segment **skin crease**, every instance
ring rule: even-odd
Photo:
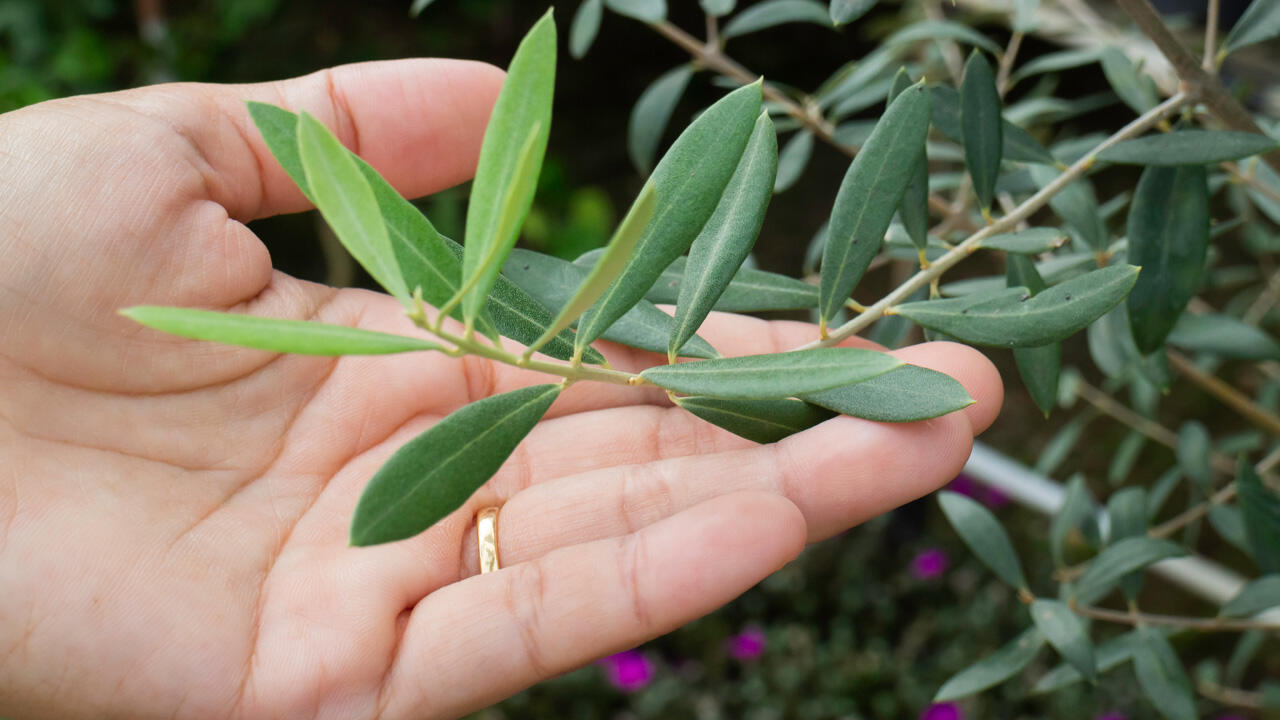
[[[430,718],[458,716],[544,679],[667,632],[731,600],[815,542],[941,486],[963,465],[974,435],[991,424],[1003,400],[999,376],[979,352],[937,342],[895,353],[958,378],[978,402],[944,418],[897,426],[839,417],[773,446],[757,446],[671,408],[661,393],[585,382],[571,387],[497,475],[464,508],[418,538],[373,548],[347,548],[348,521],[365,482],[398,446],[468,401],[547,378],[534,373],[431,353],[335,359],[282,356],[178,339],[137,326],[115,312],[134,303],[192,306],[412,333],[396,302],[379,293],[323,287],[273,272],[266,250],[242,222],[307,207],[250,125],[243,101],[251,98],[313,113],[412,198],[469,178],[502,73],[484,64],[442,60],[407,60],[347,66],[289,81],[255,86],[173,85],[54,101],[0,116],[0,408],[0,715],[17,718]],[[700,333],[728,355],[786,350],[815,336],[813,326],[715,315]],[[499,521],[503,571],[476,576],[473,514],[489,504],[505,505]],[[614,366],[637,370],[662,358],[605,345]]]

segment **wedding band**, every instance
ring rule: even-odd
[[[497,520],[499,511],[498,507],[488,507],[482,509],[478,512],[476,520],[480,571],[483,574],[500,569],[497,539]]]

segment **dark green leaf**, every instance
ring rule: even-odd
[[[920,152],[898,208],[898,215],[905,231],[917,250],[925,250],[928,246],[929,209],[928,204],[928,164],[925,147],[921,145]],[[894,76],[887,100],[888,105],[914,83],[907,69],[903,66]]]
[[[923,85],[916,85],[899,95],[876,124],[876,128],[855,157],[842,182],[833,207],[821,269],[820,298],[820,318],[823,324],[831,320],[843,306],[879,249],[885,233],[912,177],[929,126],[929,96]]]
[[[1266,332],[1231,316],[1220,314],[1197,314],[1183,313],[1166,339],[1169,344],[1186,350],[1210,353],[1228,358],[1252,360],[1271,360],[1280,359],[1280,344]]]
[[[1211,449],[1211,439],[1205,426],[1200,421],[1192,420],[1183,424],[1179,432],[1179,439],[1175,452],[1182,472],[1200,487],[1202,492],[1208,495],[1212,490],[1212,472],[1210,463]]]
[[[1087,326],[1122,300],[1136,279],[1139,268],[1121,264],[1093,271],[1051,287],[1033,296],[1024,288],[1012,288],[996,292],[976,293],[958,298],[905,303],[896,308],[896,312],[923,326],[975,344],[1009,347],[1036,347],[1064,338]]]
[[[1006,583],[1018,589],[1025,588],[1027,583],[1017,555],[1007,534],[993,514],[979,503],[960,494],[948,491],[942,491],[937,494],[939,504],[950,523],[975,555]]]
[[[814,0],[766,0],[743,10],[724,26],[722,37],[728,39],[773,27],[780,24],[795,22],[807,22],[827,25],[831,23],[827,8]]]
[[[1133,645],[1137,637],[1136,631],[1130,631],[1102,643],[1096,648],[1095,657],[1098,672],[1106,672],[1130,660],[1133,652]],[[1062,664],[1052,669],[1038,680],[1031,690],[1032,695],[1051,693],[1086,679],[1075,668],[1068,664]]]
[[[922,40],[951,40],[979,47],[997,55],[1002,52],[1002,48],[996,43],[985,36],[964,25],[949,21],[937,20],[926,20],[914,23],[895,33],[885,40],[881,45],[891,48],[913,43]]]
[[[965,408],[974,402],[961,384],[953,378],[943,373],[913,365],[906,365],[865,382],[806,395],[805,400],[842,414],[880,422],[911,422],[933,418]]]
[[[1061,464],[1075,448],[1079,442],[1082,432],[1093,416],[1085,413],[1077,415],[1065,424],[1053,435],[1040,453],[1034,466],[1036,473],[1045,476],[1052,476]]]
[[[476,490],[488,481],[542,417],[560,392],[559,384],[547,384],[527,387],[487,398],[465,406],[446,417],[399,449],[375,474],[362,494],[355,511],[350,532],[352,546],[365,546],[408,538],[425,530],[463,505]]]
[[[829,15],[833,25],[840,25],[852,22],[861,17],[876,5],[879,0],[830,0],[829,7]]]
[[[1127,538],[1145,536],[1147,525],[1147,502],[1146,489],[1142,487],[1125,487],[1115,493],[1108,499],[1107,508],[1110,525],[1110,540],[1112,544]],[[1121,582],[1121,588],[1129,602],[1135,602],[1142,583],[1142,574],[1136,571],[1127,575]]]
[[[995,235],[983,239],[979,242],[983,248],[1028,255],[1038,254],[1056,249],[1064,245],[1069,239],[1069,235],[1056,228],[1046,227],[1039,227]]]
[[[1059,71],[1078,67],[1098,61],[1100,57],[1100,50],[1094,46],[1085,48],[1064,50],[1046,54],[1038,57],[1022,65],[1010,76],[1010,83],[1014,84],[1023,79],[1042,73]]]
[[[1280,146],[1280,142],[1267,136],[1253,133],[1229,131],[1182,130],[1177,132],[1160,133],[1122,142],[1105,149],[1097,155],[1097,161],[1152,166],[1201,165],[1241,159],[1267,152]]]
[[[1031,605],[1029,609],[1036,626],[1041,633],[1066,661],[1091,682],[1096,682],[1097,673],[1093,648],[1085,627],[1077,616],[1064,603],[1055,600],[1037,599]]]
[[[761,113],[737,168],[725,189],[714,212],[691,245],[680,290],[667,356],[674,362],[679,350],[697,331],[720,298],[747,257],[760,231],[773,190],[778,163],[778,153],[774,126],[767,114]]]
[[[1061,343],[1054,342],[1042,346],[1014,349],[1014,357],[1021,379],[1038,408],[1047,416],[1056,404],[1061,363]],[[1008,283],[1012,286],[1023,286],[1033,295],[1040,293],[1046,286],[1030,258],[1019,255],[1012,255],[1008,257],[1007,273]]]
[[[146,326],[184,337],[283,353],[327,356],[384,354],[425,350],[444,350],[442,346],[423,339],[313,322],[262,317],[175,307],[137,306],[121,310],[120,314]]]
[[[1147,437],[1137,430],[1130,430],[1118,446],[1108,466],[1107,477],[1109,481],[1113,486],[1126,484],[1147,441]]]
[[[596,306],[589,310],[578,325],[585,343],[593,342],[640,300],[668,266],[686,251],[714,211],[724,190],[735,170],[760,112],[762,85],[757,82],[734,91],[707,109],[682,133],[658,165],[650,179],[657,192],[657,207],[654,217],[622,274],[609,288]]]
[[[468,324],[479,314],[509,250],[513,247],[532,201],[549,134],[556,62],[556,27],[549,10],[521,41],[507,71],[507,75],[491,114],[485,133],[471,190],[466,220],[462,308]]]
[[[686,89],[693,72],[692,65],[683,64],[668,71],[656,79],[640,96],[631,112],[628,129],[628,152],[633,164],[641,174],[647,175],[651,169],[661,140],[676,106]]]
[[[1261,571],[1267,574],[1280,573],[1280,497],[1275,492],[1264,486],[1252,466],[1242,457],[1239,463],[1236,480],[1238,503],[1242,513],[1246,535],[1253,559]]]
[[[647,23],[655,23],[660,22],[666,18],[667,11],[666,0],[605,0],[606,6],[614,12]]]
[[[1076,598],[1083,604],[1091,604],[1106,595],[1128,574],[1164,559],[1186,555],[1187,551],[1177,544],[1163,540],[1142,536],[1123,539],[1107,548],[1093,560],[1078,581],[1075,588]]]
[[[1087,179],[1082,178],[1069,184],[1049,201],[1051,208],[1080,235],[1083,240],[1094,250],[1105,250],[1109,243],[1110,235],[1102,218],[1093,188]],[[1029,167],[1032,178],[1041,189],[1053,182],[1061,173],[1054,168],[1041,165]]]
[[[1070,479],[1066,486],[1063,503],[1055,514],[1051,522],[1049,535],[1051,555],[1057,568],[1066,567],[1065,546],[1070,535],[1076,533],[1083,539],[1089,535],[1096,535],[1096,502],[1089,491],[1082,475],[1077,474]]]
[[[1209,239],[1209,196],[1206,169],[1202,166],[1148,167],[1140,177],[1128,219],[1128,261],[1144,268],[1127,300],[1130,326],[1138,350],[1149,353],[1159,348],[1190,300],[1199,290]]]
[[[1235,23],[1223,44],[1222,53],[1226,54],[1255,43],[1263,42],[1280,35],[1280,4],[1274,0],[1253,0],[1242,16]]]
[[[1272,574],[1255,579],[1246,585],[1221,608],[1220,615],[1228,617],[1248,617],[1274,607],[1280,606],[1280,574]]]
[[[965,65],[963,80],[960,92],[961,122],[966,165],[982,208],[988,211],[994,199],[996,181],[999,175],[1003,147],[1001,101],[996,85],[994,71],[982,53],[974,49]]]
[[[569,44],[571,56],[575,59],[582,59],[591,47],[599,31],[603,13],[603,8],[601,0],[584,0],[579,6],[574,16],[571,27]]]
[[[1248,555],[1250,550],[1244,527],[1243,515],[1238,507],[1215,504],[1210,507],[1208,517],[1211,525],[1217,534],[1244,554]]]
[[[1161,632],[1153,627],[1141,627],[1135,631],[1137,635],[1134,641],[1133,659],[1135,674],[1144,693],[1163,717],[1173,720],[1196,720],[1199,716],[1189,680],[1175,651]]]
[[[700,0],[700,5],[705,12],[714,16],[720,17],[732,12],[736,4],[736,0]]]
[[[1113,89],[1123,102],[1140,115],[1156,106],[1158,102],[1156,89],[1153,81],[1147,76],[1140,73],[1137,67],[1118,47],[1106,47],[1102,52],[1100,59],[1105,76]]]
[[[999,684],[1021,671],[1032,661],[1044,645],[1045,639],[1036,628],[1030,628],[993,653],[948,679],[934,697],[934,702],[943,702],[972,695]]]
[[[806,130],[802,130],[795,133],[788,141],[779,154],[777,172],[773,192],[779,193],[789,189],[800,177],[812,154],[814,139],[812,133]]]
[[[902,362],[891,356],[877,351],[849,348],[819,348],[789,352],[725,358],[651,367],[640,373],[641,378],[662,388],[679,393],[739,399],[762,399],[791,397],[861,382],[901,366]]]
[[[953,88],[943,85],[937,85],[930,88],[932,101],[931,122],[943,135],[954,141],[963,145],[963,136],[959,93]],[[1058,162],[1044,147],[1024,130],[1006,120],[1002,124],[1002,156],[1004,160],[1037,164],[1054,165]]]
[[[698,396],[675,398],[676,404],[700,418],[740,436],[759,443],[772,443],[809,428],[834,416],[832,412],[797,399],[785,398],[754,400],[728,399]]]
[[[818,288],[802,281],[779,274],[748,268],[740,268],[716,303],[714,310],[730,312],[752,312],[772,310],[807,309],[816,307],[818,303]],[[677,302],[688,260],[681,256],[666,269],[645,297],[651,302],[662,304],[673,304]]]

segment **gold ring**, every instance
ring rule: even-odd
[[[476,521],[480,570],[482,574],[500,569],[498,546],[497,529],[498,507],[485,507],[478,512]]]

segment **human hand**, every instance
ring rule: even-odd
[[[0,712],[22,717],[451,717],[493,702],[537,681],[664,633],[729,601],[814,542],[930,491],[954,476],[1001,403],[1000,379],[981,355],[962,346],[933,342],[895,354],[957,377],[978,402],[964,411],[921,423],[886,425],[841,416],[776,444],[759,447],[671,408],[660,392],[583,383],[569,388],[501,471],[457,513],[411,540],[368,548],[346,547],[349,519],[363,485],[396,448],[440,418],[473,400],[545,378],[474,358],[455,360],[433,353],[335,359],[276,355],[184,340],[136,326],[115,312],[136,303],[190,306],[414,333],[398,302],[374,292],[330,289],[273,272],[265,249],[243,221],[305,208],[305,201],[253,131],[242,101],[254,99],[316,114],[408,197],[426,194],[469,177],[502,73],[477,63],[424,60],[349,66],[278,84],[232,87],[177,85],[54,101],[0,117],[0,338]],[[699,332],[727,355],[784,350],[814,337],[811,326],[720,315]],[[487,505],[500,505],[501,571],[478,576],[473,516]],[[658,359],[606,345],[613,366],[637,369]]]

